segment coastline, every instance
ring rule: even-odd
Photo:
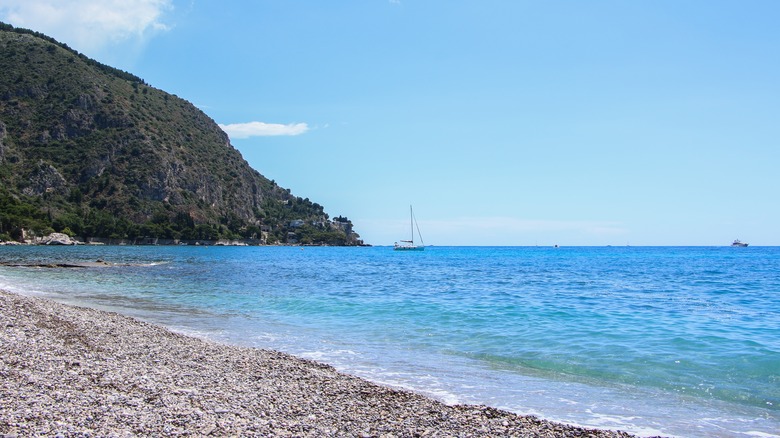
[[[0,389],[0,433],[5,435],[128,436],[140,435],[257,436],[440,436],[629,437],[625,432],[579,428],[483,406],[460,405],[450,406],[415,393],[390,388],[335,371],[333,367],[274,351],[225,345],[172,332],[167,329],[114,313],[62,304],[50,300],[0,291],[0,374],[4,383]]]

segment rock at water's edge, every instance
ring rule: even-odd
[[[52,233],[47,236],[43,237],[38,243],[44,245],[75,245],[79,243],[67,235],[62,233]]]

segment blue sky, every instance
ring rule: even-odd
[[[330,216],[347,215],[368,244],[385,245],[408,236],[408,206],[413,203],[426,245],[724,245],[737,238],[755,245],[780,245],[780,17],[780,2],[773,0],[720,1],[640,0],[629,1],[355,0],[331,1],[260,0],[223,2],[199,0],[0,0],[0,20],[43,32],[100,61],[134,73],[152,85],[191,101],[224,127],[251,166],[296,194],[324,205]]]

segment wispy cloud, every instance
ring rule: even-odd
[[[15,26],[33,29],[53,37],[84,53],[91,55],[110,45],[127,42],[142,43],[155,33],[168,30],[169,26],[163,22],[163,15],[173,9],[172,0],[3,0],[0,4],[0,19]]]
[[[424,222],[432,228],[438,229],[459,230],[465,229],[486,231],[493,230],[520,232],[531,231],[578,231],[593,234],[611,234],[624,232],[623,224],[619,222],[575,220],[532,219],[498,216],[488,217],[459,217],[439,220],[435,219],[420,219],[420,225]],[[408,225],[408,218],[404,219],[395,219],[396,223]]]
[[[481,217],[479,218],[458,218],[449,220],[431,221],[428,225],[435,230],[454,233],[468,230],[473,233],[488,235],[496,234],[513,235],[519,236],[527,234],[532,235],[537,233],[552,234],[561,233],[592,236],[618,236],[627,232],[622,224],[618,222],[571,220],[549,220],[527,219],[507,217]]]
[[[308,131],[310,127],[305,123],[281,124],[268,123],[253,121],[254,122],[231,124],[220,124],[219,126],[229,135],[231,139],[243,139],[251,137],[264,136],[294,136],[302,134]]]
[[[580,245],[622,243],[629,232],[622,222],[609,221],[525,219],[510,217],[464,217],[448,219],[422,219],[418,218],[425,243],[440,245],[523,245],[546,244]],[[409,218],[393,220],[360,220],[361,236],[369,242],[376,244],[388,244],[409,234]]]

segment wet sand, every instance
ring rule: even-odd
[[[183,335],[115,313],[61,304],[53,301],[0,291],[0,434],[7,436],[288,436],[411,437],[419,436],[628,437],[626,433],[578,428],[482,406],[448,405],[415,393],[389,388],[338,372],[330,366],[273,351],[225,345]]]

